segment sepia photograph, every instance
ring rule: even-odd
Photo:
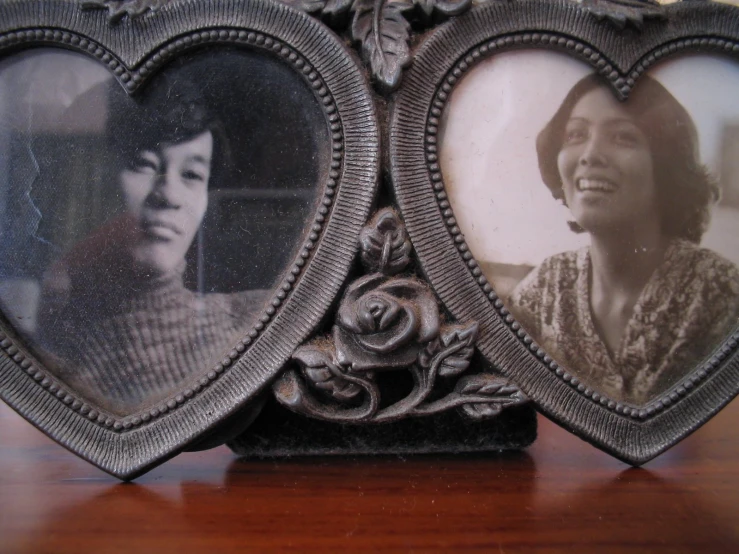
[[[614,400],[641,407],[675,387],[707,358],[736,330],[739,320],[739,121],[739,66],[728,59],[696,55],[661,62],[639,78],[626,101],[619,100],[610,84],[587,65],[563,54],[538,51],[518,51],[492,56],[468,72],[454,90],[445,111],[440,138],[440,162],[445,184],[460,229],[487,278],[518,322],[549,355],[591,389]]]
[[[283,272],[288,269],[316,209],[331,155],[329,133],[323,109],[303,77],[282,60],[254,51],[216,47],[179,57],[131,97],[105,66],[79,54],[53,49],[39,49],[4,58],[0,64],[0,301],[3,314],[40,361],[69,389],[107,413],[124,416],[150,409],[200,379],[253,327]]]

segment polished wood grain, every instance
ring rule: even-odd
[[[739,402],[735,402],[687,440],[639,470],[628,467],[542,419],[539,440],[527,452],[503,455],[391,458],[307,459],[260,462],[239,461],[224,447],[207,452],[182,454],[132,483],[122,484],[54,444],[5,406],[0,406],[0,552],[96,553],[297,551],[450,552],[466,549],[493,552],[647,552],[739,552]]]

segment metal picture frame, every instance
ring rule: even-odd
[[[739,362],[737,330],[727,333],[724,340],[705,361],[696,364],[686,378],[642,405],[616,400],[578,378],[577,373],[559,365],[517,322],[473,256],[453,210],[439,161],[439,132],[446,104],[466,72],[501,52],[524,49],[558,51],[586,63],[621,101],[639,87],[642,75],[662,59],[698,52],[735,58],[739,49],[739,11],[731,5],[685,2],[663,6],[647,2],[531,2],[485,3],[439,29],[420,45],[395,102],[390,131],[390,154],[393,180],[399,206],[422,267],[437,293],[455,317],[479,322],[478,348],[497,370],[521,387],[543,413],[598,447],[633,465],[643,464],[696,429],[734,397],[739,390]],[[515,236],[515,227],[507,231]]]
[[[273,405],[326,426],[338,424],[346,434],[366,423],[373,441],[389,452],[409,452],[402,443],[386,442],[382,430],[399,421],[454,410],[477,423],[466,444],[455,443],[454,431],[423,451],[468,451],[527,447],[536,437],[533,407],[588,441],[629,464],[642,465],[698,428],[739,393],[739,329],[726,329],[719,344],[668,386],[640,401],[615,397],[566,362],[511,308],[510,298],[486,272],[473,246],[441,156],[445,126],[456,91],[479,67],[510,52],[551,52],[589,69],[601,89],[609,89],[609,110],[630,105],[660,61],[698,53],[739,63],[739,8],[726,4],[689,0],[663,6],[654,0],[513,0],[508,2],[459,0],[0,0],[0,62],[43,48],[75,52],[113,75],[126,99],[136,102],[176,62],[205,49],[246,52],[286,69],[304,85],[321,114],[328,155],[315,188],[317,197],[290,259],[253,322],[213,364],[203,366],[197,376],[152,405],[126,413],[107,410],[50,370],[4,311],[0,318],[0,397],[25,418],[68,449],[118,478],[130,480],[182,451],[209,448],[225,442],[245,455],[280,455],[286,450],[279,444],[255,450],[246,430],[271,393]],[[586,177],[594,194],[619,190],[607,177]],[[294,452],[338,453],[330,441]],[[480,424],[512,407],[498,428]],[[560,200],[568,201],[563,175],[559,174]],[[505,230],[513,238],[522,231],[514,226]],[[730,270],[727,287],[739,287]],[[265,263],[275,255],[259,254]]]
[[[118,478],[130,479],[177,453],[204,435],[225,418],[242,408],[282,367],[298,344],[307,338],[328,309],[348,273],[356,251],[357,237],[374,200],[379,163],[378,128],[368,85],[352,54],[326,27],[306,15],[283,4],[263,2],[172,2],[153,13],[144,5],[145,19],[130,18],[116,24],[105,11],[89,9],[78,2],[51,1],[5,2],[0,7],[0,54],[4,57],[35,47],[56,47],[79,52],[108,67],[132,96],[172,58],[205,46],[227,45],[263,54],[278,64],[287,64],[314,92],[316,104],[322,107],[330,141],[330,157],[319,184],[320,195],[306,232],[295,247],[297,254],[271,293],[270,299],[250,330],[213,367],[203,367],[200,380],[172,393],[171,397],[151,408],[124,417],[106,413],[58,380],[32,355],[6,319],[2,323],[2,358],[0,369],[0,390],[3,399],[24,417],[67,448]]]

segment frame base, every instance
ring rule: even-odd
[[[527,447],[536,439],[537,431],[536,412],[531,404],[509,408],[493,419],[474,421],[455,411],[419,418],[411,418],[384,424],[339,424],[321,421],[294,414],[270,399],[260,414],[247,430],[227,443],[233,452],[244,458],[271,458],[297,456],[411,454],[481,452],[519,450]]]

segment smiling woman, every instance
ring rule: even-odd
[[[570,208],[572,229],[589,235],[589,246],[550,257],[527,275],[511,294],[510,309],[528,332],[555,358],[611,398],[640,405],[669,388],[716,347],[736,323],[739,312],[739,273],[733,263],[698,245],[710,219],[710,208],[718,198],[718,189],[700,161],[696,127],[684,107],[658,82],[646,76],[627,102],[621,104],[594,74],[577,82],[537,139],[537,151],[542,178],[554,197]]]
[[[553,53],[521,51],[495,55],[469,72],[451,96],[440,137],[440,162],[457,222],[487,279],[521,328],[582,387],[613,401],[642,407],[676,388],[727,339],[739,323],[739,251],[735,240],[739,218],[736,175],[722,169],[736,157],[736,143],[729,140],[739,118],[735,101],[739,79],[731,62],[700,57],[673,60],[640,77],[626,100],[619,100],[606,80],[578,62]],[[697,81],[713,83],[711,87],[695,87]]]

